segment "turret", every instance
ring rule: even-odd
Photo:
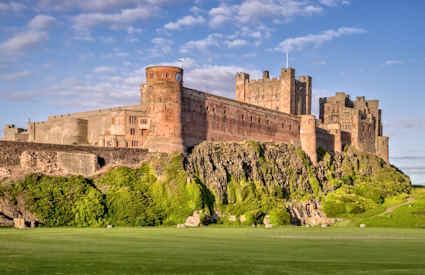
[[[310,158],[310,159],[314,165],[316,165],[318,160],[317,157],[317,152],[316,143],[317,145],[316,136],[316,120],[314,115],[302,115],[300,121],[300,134],[301,146],[303,150]]]
[[[246,73],[240,72],[239,71],[236,75],[235,82],[236,100],[243,102],[246,102],[246,99],[248,86],[250,79],[250,75]]]
[[[306,87],[305,101],[306,103],[305,114],[309,115],[310,114],[311,114],[312,95],[312,77],[310,76],[300,76],[299,79],[299,81],[305,83]]]
[[[185,151],[182,135],[182,112],[183,68],[168,66],[156,66],[146,68],[146,83],[143,87],[142,96],[143,94],[142,103],[143,108],[151,118],[151,122],[149,131],[149,135],[146,141],[146,147],[155,152],[165,152],[169,153],[176,152],[183,152]]]
[[[291,68],[282,68],[281,71],[280,82],[281,80],[281,93],[280,93],[283,98],[280,99],[282,103],[282,107],[281,111],[287,113],[292,114],[296,114],[295,103],[296,103],[295,94],[295,69]]]

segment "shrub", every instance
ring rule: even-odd
[[[96,225],[102,222],[102,217],[104,214],[104,202],[103,195],[93,186],[89,180],[79,176],[72,176],[68,178],[37,175],[28,175],[24,180],[11,184],[8,191],[12,200],[16,200],[18,196],[23,196],[30,211],[39,219],[41,223],[50,226],[62,226],[66,225],[83,226],[89,226]]]
[[[323,209],[327,216],[332,217],[340,217],[355,214],[359,214],[364,212],[367,210],[377,207],[377,204],[372,200],[358,195],[353,192],[354,189],[349,187],[343,187],[328,194],[325,198],[322,203]]]
[[[240,223],[243,225],[248,225],[257,224],[256,217],[255,213],[252,212],[248,212],[244,214],[243,215],[245,219],[246,220]]]
[[[270,216],[270,223],[273,225],[283,225],[290,224],[290,220],[291,221],[289,213],[287,212],[285,208],[279,208],[281,209],[276,209],[272,210],[269,214]]]

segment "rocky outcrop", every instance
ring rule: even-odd
[[[325,213],[322,210],[321,203],[317,200],[312,201],[295,201],[287,203],[287,209],[291,216],[291,223],[298,225],[310,225],[329,224],[334,223],[342,220],[331,218],[327,218]]]
[[[14,225],[13,220],[8,217],[3,215],[4,214],[0,214],[0,227],[12,227]]]
[[[2,224],[1,217],[3,217],[4,222],[4,226],[14,226],[14,219],[21,219],[28,225],[32,224],[36,224],[40,221],[32,214],[25,202],[23,196],[18,196],[15,200],[11,200],[6,197],[0,197],[0,224]]]
[[[317,165],[313,165],[306,154],[299,148],[290,144],[268,142],[262,143],[249,141],[245,142],[230,142],[224,143],[204,142],[194,148],[191,154],[187,156],[184,168],[194,176],[199,178],[209,189],[214,191],[216,200],[220,203],[227,204],[229,197],[229,185],[232,180],[250,182],[254,182],[264,190],[277,190],[282,198],[287,201],[287,209],[291,216],[293,223],[298,224],[328,224],[336,221],[332,219],[328,219],[322,210],[319,199],[324,197],[330,192],[334,191],[342,182],[351,181],[355,178],[364,177],[369,181],[377,182],[381,181],[380,175],[388,178],[388,174],[396,176],[395,184],[401,183],[397,188],[408,193],[411,187],[409,178],[400,171],[388,164],[383,160],[371,154],[359,152],[350,148],[341,153],[330,154],[323,152]],[[347,184],[354,184],[352,181]]]
[[[227,185],[230,178],[233,177],[237,180],[244,180],[254,182],[261,182],[266,186],[270,185],[279,186],[283,191],[285,196],[289,196],[291,188],[295,188],[301,192],[306,193],[313,193],[313,189],[309,183],[309,172],[304,162],[310,163],[306,155],[299,149],[292,145],[281,143],[258,143],[254,142],[232,143],[220,143],[204,142],[194,148],[192,152],[186,159],[186,169],[193,174],[199,176],[205,184],[216,192],[219,201],[223,201],[226,197],[227,193]],[[291,186],[291,182],[296,181],[295,186]]]

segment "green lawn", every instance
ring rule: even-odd
[[[425,229],[357,228],[306,228],[289,226],[271,229],[249,228],[203,227],[194,229],[156,228],[75,229],[69,228],[22,230],[0,229],[0,274],[202,274],[396,274],[425,274]]]

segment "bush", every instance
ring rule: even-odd
[[[255,213],[251,212],[248,212],[244,214],[243,215],[245,219],[246,220],[241,223],[243,225],[248,225],[257,224],[256,217]]]
[[[269,214],[270,216],[270,223],[273,225],[283,225],[290,224],[290,220],[291,221],[289,213],[287,212],[285,208],[279,208],[281,209],[276,209],[272,210]]]
[[[72,176],[68,178],[37,175],[26,176],[24,180],[16,182],[10,185],[8,192],[12,200],[16,200],[18,196],[23,196],[29,209],[40,221],[40,223],[50,226],[65,226],[69,225],[78,226],[92,226],[102,224],[102,218],[105,212],[103,195],[92,184],[89,180],[79,176]]]
[[[364,212],[370,209],[377,207],[377,205],[372,199],[366,198],[354,193],[353,188],[345,187],[341,188],[328,194],[325,198],[322,203],[323,209],[327,216],[332,217],[343,217],[349,215],[359,214]]]

